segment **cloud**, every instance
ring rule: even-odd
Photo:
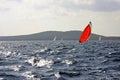
[[[64,4],[64,7],[68,9],[77,10],[75,11],[86,10],[92,11],[105,12],[116,11],[120,10],[120,1],[115,0],[117,1],[111,0],[73,0],[73,2],[70,2],[70,1]]]
[[[116,11],[120,10],[120,0],[0,0],[0,7],[3,8],[3,9],[0,9],[4,11],[5,8],[6,11],[7,8],[15,10],[18,9],[26,9],[27,11],[34,10],[35,12],[38,11],[42,13],[44,13],[44,10],[46,13],[46,11],[51,14],[60,15],[70,15],[78,12],[82,10],[87,10],[91,11],[104,12]]]
[[[82,4],[86,5],[90,5],[94,4],[95,0],[72,0],[72,2],[78,5],[82,5]]]
[[[61,9],[68,11],[73,11],[71,10],[78,12],[76,11],[85,10],[94,11],[105,12],[116,11],[120,10],[120,0],[0,0],[0,7],[2,4],[2,7],[13,8],[12,6],[16,7],[17,8],[18,3],[22,3],[20,5],[28,8],[28,11],[30,7],[31,9],[34,8],[36,10],[42,10],[42,11],[47,9],[48,10],[49,8],[49,12],[51,10],[53,11],[57,9],[58,9],[56,12],[60,12],[58,11],[60,10],[61,13]]]
[[[0,0],[0,12],[10,11],[11,9],[16,8],[20,5],[21,2],[22,4],[22,0]]]
[[[10,8],[0,7],[0,12],[5,12],[10,10]]]
[[[120,2],[120,0],[115,0],[113,1]]]
[[[30,20],[46,18],[57,19],[61,17],[65,17],[69,16],[67,17],[73,16],[75,17],[83,14],[80,13],[84,11],[101,12],[107,12],[116,11],[120,10],[120,1],[118,0],[0,0],[0,12],[6,12],[6,15],[11,16],[16,19],[25,20]]]
[[[70,16],[70,15],[74,16],[79,15],[79,12],[85,10],[96,12],[108,12],[119,11],[120,9],[120,0],[33,0],[35,1],[31,0],[24,0],[28,2],[25,4],[29,5],[29,8],[34,9],[35,12],[37,12],[37,11],[43,15],[49,14],[50,17],[50,15],[59,16]]]
[[[3,1],[14,2],[22,2],[24,0],[5,0]]]
[[[108,36],[110,31],[111,33],[113,29],[113,25],[114,27],[118,25],[119,25],[119,21],[120,17],[119,18],[120,10],[120,0],[0,0],[0,23],[1,21],[0,27],[4,28],[3,29],[5,34],[7,28],[11,29],[9,35],[12,32],[16,31],[16,33],[20,31],[20,28],[24,33],[27,33],[27,31],[31,33],[31,30],[35,31],[34,32],[38,31],[38,33],[41,29],[46,30],[46,25],[48,30],[54,29],[55,30],[74,30],[72,29],[79,30],[83,28],[84,28],[89,20],[91,20],[92,21],[94,26],[97,26],[95,27],[94,28],[94,32],[102,34],[107,33],[105,29],[106,26],[106,29],[112,29],[108,32]],[[24,26],[26,29],[26,31],[24,32]],[[116,29],[115,31],[119,30],[118,28],[114,28]],[[22,32],[20,33],[21,35],[22,33]],[[104,29],[104,32],[101,31],[103,31]],[[19,26],[19,30],[18,28]],[[58,28],[59,27],[61,28]]]
[[[116,11],[120,10],[120,1],[118,2],[117,0],[113,1],[115,0],[96,0],[96,2],[92,7],[93,10],[96,11],[101,11],[105,12]]]

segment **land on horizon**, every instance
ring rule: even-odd
[[[81,31],[74,30],[76,31],[48,31],[37,33],[27,35],[23,35],[11,36],[0,36],[0,40],[2,41],[5,40],[3,41],[8,41],[13,40],[11,41],[18,40],[53,40],[53,39],[56,35],[57,39],[58,40],[62,40],[60,39],[67,40],[78,40],[81,34]],[[102,38],[102,40],[120,40],[120,36],[116,37],[117,36],[105,36],[97,34],[92,33],[90,39],[91,40],[98,40],[100,35]]]

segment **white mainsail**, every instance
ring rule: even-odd
[[[54,41],[56,41],[57,37],[55,36],[53,40]]]
[[[100,35],[99,37],[99,41],[100,41],[102,37]]]

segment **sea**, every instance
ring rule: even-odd
[[[90,40],[84,43],[80,43],[76,40],[65,40],[51,41],[48,40],[44,41],[0,41],[0,80],[120,80],[120,40],[103,40],[99,41],[95,40]]]

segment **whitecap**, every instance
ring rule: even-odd
[[[74,63],[72,62],[74,61],[68,60],[63,60],[62,63],[65,63],[69,65]]]
[[[17,53],[13,51],[0,51],[0,56],[4,57],[13,56]]]
[[[44,59],[35,57],[32,57],[26,61],[25,62],[29,63],[33,66],[39,66],[37,67],[47,66],[49,68],[54,62],[51,60]]]
[[[4,80],[4,78],[0,78],[0,80]]]
[[[24,67],[21,65],[14,65],[9,67],[15,71],[19,71]]]
[[[71,53],[75,51],[77,49],[74,48],[68,51],[67,52],[67,53]]]
[[[0,66],[0,69],[8,69],[16,71],[20,71],[23,67],[22,65],[13,65],[9,66]]]
[[[57,72],[54,74],[57,79],[58,79],[62,76],[58,73],[60,72]]]
[[[50,67],[54,62],[51,60],[40,59],[38,63],[37,64],[38,67],[47,66],[49,69]]]
[[[34,76],[31,71],[27,71],[21,75],[25,76],[23,77],[30,78],[34,78]]]
[[[31,58],[24,62],[30,63],[32,66],[35,66],[38,62],[39,61],[38,58],[32,56]]]
[[[45,47],[42,49],[41,48],[39,52],[44,52],[49,48]]]

